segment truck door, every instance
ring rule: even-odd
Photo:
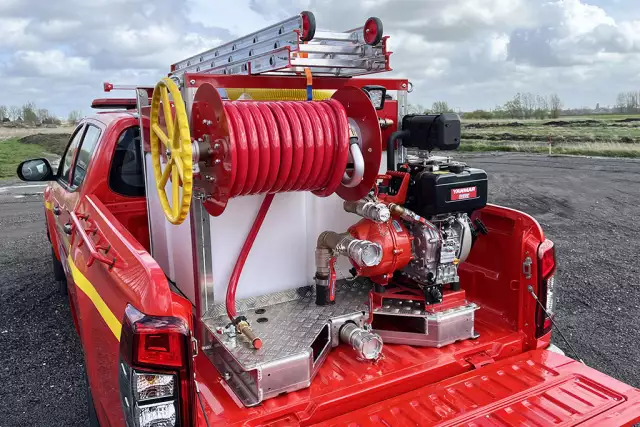
[[[84,123],[78,127],[72,138],[59,167],[58,180],[53,184],[51,189],[52,207],[56,223],[55,228],[58,239],[58,249],[61,261],[68,275],[70,270],[67,260],[71,241],[72,221],[70,214],[76,207],[79,201],[81,186],[87,171],[89,163],[102,131],[96,124]],[[75,301],[75,287],[69,285],[68,289],[71,294],[72,301]]]
[[[65,231],[65,225],[69,223],[69,207],[72,202],[70,199],[71,174],[76,155],[85,130],[85,124],[83,123],[77,127],[72,136],[58,167],[57,175],[58,179],[51,184],[51,200],[53,216],[55,224],[53,224],[58,244],[58,252],[63,265],[65,265],[69,244],[69,236]]]

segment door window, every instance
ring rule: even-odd
[[[70,172],[73,165],[73,161],[82,137],[84,125],[80,125],[76,130],[66,150],[62,160],[58,168],[58,172],[59,180],[67,184],[71,183],[70,178]]]
[[[75,167],[73,171],[72,187],[78,187],[83,181],[88,169],[91,158],[100,136],[101,130],[95,126],[88,124],[75,162]]]
[[[115,192],[125,196],[140,197],[145,195],[145,186],[141,152],[140,147],[140,128],[136,126],[124,130],[119,137],[115,150],[109,176],[109,187]]]

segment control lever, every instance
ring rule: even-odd
[[[479,234],[486,235],[488,234],[488,230],[486,226],[481,220],[480,218],[476,218],[473,224],[470,228],[470,229],[472,236],[472,241],[474,244],[477,238],[478,238]]]
[[[480,218],[476,218],[474,222],[475,228],[475,230],[478,234],[478,232],[484,235],[486,235],[488,234],[488,230],[486,226],[482,221]]]

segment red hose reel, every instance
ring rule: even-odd
[[[373,187],[379,170],[382,148],[381,134],[377,114],[367,95],[360,89],[353,87],[342,87],[330,99],[323,101],[278,101],[268,102],[223,100],[217,90],[210,83],[202,83],[196,92],[192,109],[192,128],[194,140],[200,141],[199,155],[200,175],[195,184],[205,193],[204,206],[208,213],[214,216],[222,215],[230,198],[246,195],[269,194],[290,191],[312,191],[316,196],[325,197],[335,193],[346,200],[357,200],[365,196]],[[350,137],[358,136],[358,143],[364,159],[364,173],[360,184],[351,188],[342,185],[343,176],[349,165]]]

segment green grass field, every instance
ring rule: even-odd
[[[60,157],[63,152],[69,137],[67,134],[48,134],[46,135],[33,135],[21,138],[11,138],[0,140],[0,179],[12,178],[16,177],[16,169],[19,163],[30,158],[44,157],[52,161]]]
[[[43,153],[44,151],[42,147],[38,145],[21,143],[18,138],[12,138],[6,140],[0,141],[0,178],[16,177],[16,168],[20,162],[26,159],[38,157],[44,157]]]
[[[597,156],[640,157],[640,115],[592,115],[588,116],[574,116],[543,120],[463,120],[461,151],[509,151],[537,153],[548,153],[550,140],[553,154],[567,154]]]

